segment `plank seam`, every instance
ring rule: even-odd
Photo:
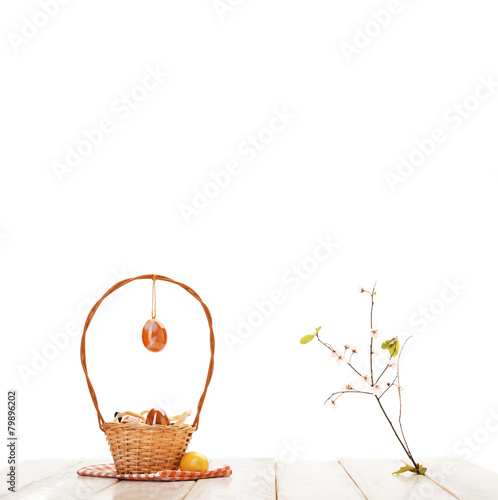
[[[358,489],[366,500],[369,500],[363,491],[355,481],[351,475],[349,473],[345,467],[340,460],[338,462],[340,466],[341,466],[348,476]]]
[[[46,476],[40,479],[34,480],[24,485],[20,488],[16,489],[15,493],[20,492],[29,486],[35,483],[44,481],[48,477],[50,477],[64,472],[68,469],[72,467],[78,466],[78,465],[83,463],[85,459],[75,459],[76,461],[75,463],[64,466],[56,471],[55,473],[53,472],[48,476]],[[8,495],[13,492],[6,491],[0,494],[0,499]],[[22,461],[16,464],[18,471],[23,463]],[[44,460],[39,460],[42,461]]]
[[[437,482],[428,475],[423,475],[434,484],[442,489],[458,500],[462,500],[458,497],[451,491],[442,485]],[[403,459],[402,460],[405,464],[406,465],[410,465],[408,462]]]
[[[94,497],[98,495],[102,492],[109,489],[110,488],[115,486],[121,482],[121,480],[117,479],[116,478],[116,482],[110,484],[105,486],[102,490],[100,490],[94,494],[92,494],[92,497]],[[91,498],[90,496],[89,498]]]
[[[193,489],[194,489],[197,483],[197,481],[192,481],[194,484],[187,490],[185,494],[182,498],[181,500],[188,500],[188,497]]]
[[[274,466],[275,484],[275,496],[276,500],[278,500],[278,492],[279,494],[278,485],[278,475],[277,460],[275,460],[274,462]]]

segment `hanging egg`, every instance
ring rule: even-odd
[[[151,319],[146,322],[143,328],[142,335],[142,340],[144,345],[149,351],[154,352],[158,352],[162,350],[165,346],[167,341],[167,335],[166,330],[163,324],[159,321],[155,319]]]
[[[146,419],[146,425],[169,425],[170,421],[166,414],[162,409],[158,408],[153,408],[148,412]]]

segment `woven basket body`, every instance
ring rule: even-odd
[[[103,427],[113,458],[116,469],[119,474],[147,474],[165,470],[177,470],[181,459],[188,446],[194,431],[193,427],[189,425],[173,426],[149,426],[129,424],[105,423]]]
[[[100,429],[105,433],[113,458],[116,469],[119,474],[146,474],[153,473],[163,470],[177,470],[182,456],[186,451],[194,431],[198,429],[200,416],[207,390],[213,375],[215,342],[211,314],[208,308],[194,290],[183,284],[166,277],[157,275],[144,275],[121,281],[109,289],[93,307],[88,315],[83,332],[80,352],[82,365],[86,378],[90,394],[96,410]],[[209,327],[209,342],[211,354],[204,390],[197,406],[197,413],[192,425],[156,425],[152,426],[129,423],[124,424],[111,422],[105,422],[100,411],[95,391],[89,379],[86,361],[85,343],[87,330],[98,308],[105,298],[116,290],[130,282],[143,279],[149,279],[169,282],[177,285],[184,289],[198,301],[204,310]]]

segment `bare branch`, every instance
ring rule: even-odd
[[[371,297],[371,301],[370,322],[370,331],[374,330],[373,329],[373,319],[374,299],[376,284],[377,284],[375,281],[371,294],[370,292]],[[370,348],[370,365],[371,379],[371,383],[372,387],[374,386],[373,365],[373,336],[371,337]]]
[[[328,397],[324,403],[325,405],[334,395],[339,394],[347,394],[351,393],[351,394],[355,393],[360,394],[364,394],[373,395],[373,393],[369,392],[353,390],[346,390],[342,391],[338,391],[333,393]]]
[[[399,423],[402,436],[407,448],[411,454],[404,432],[401,419],[402,417],[402,404],[401,391],[400,374],[399,376],[400,368],[400,360],[402,352],[406,344],[412,337],[413,336],[409,336],[405,341],[403,345],[398,358],[397,373],[398,386],[399,406],[400,407],[399,414]]]

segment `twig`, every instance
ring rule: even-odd
[[[378,403],[381,409],[389,423],[398,440],[412,463],[413,463],[414,467],[418,470],[418,467],[413,457],[399,436],[394,426],[389,418],[380,401],[379,397],[375,396]]]
[[[387,364],[385,368],[382,372],[377,379],[375,383],[376,385],[380,380],[381,378],[388,369],[391,361],[393,357],[392,354],[391,354]]]
[[[376,285],[375,281],[371,294],[370,292],[371,298],[371,302],[370,323],[370,332],[372,332],[373,328],[373,320],[374,298]],[[373,336],[371,337],[370,348],[370,365],[371,379],[371,383],[372,387],[374,386],[373,365]]]
[[[319,337],[318,333],[316,333],[316,337],[319,342],[329,349],[332,353],[336,353],[336,350],[329,344],[322,341]],[[360,377],[363,377],[363,375],[355,368],[353,366],[350,362],[346,361],[345,361],[347,365],[351,367]]]
[[[398,388],[399,404],[400,408],[399,413],[399,423],[402,436],[407,448],[410,453],[411,454],[404,432],[402,422],[402,406],[401,389],[401,385],[399,372],[400,364],[399,366],[399,361],[401,357],[402,352],[406,344],[412,337],[410,335],[405,341],[401,349],[398,359],[397,372]]]
[[[371,395],[373,395],[373,393],[369,392],[353,390],[346,390],[342,391],[338,391],[333,393],[328,397],[324,403],[325,405],[334,395],[338,394],[355,393]]]
[[[392,383],[388,384],[388,386],[384,391],[379,397],[379,399],[382,398],[387,391],[394,386],[397,380],[397,376],[396,376]]]

